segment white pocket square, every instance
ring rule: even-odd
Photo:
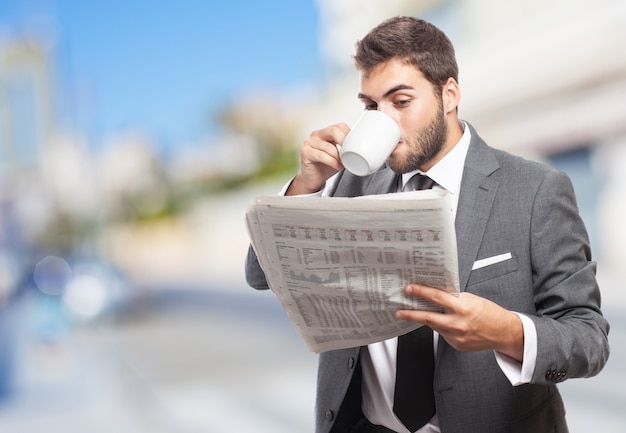
[[[501,262],[511,259],[512,257],[511,252],[502,254],[475,261],[472,267],[472,270],[480,269],[481,268]]]

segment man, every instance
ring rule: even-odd
[[[458,119],[457,108],[461,97],[453,45],[439,29],[416,18],[398,17],[383,22],[358,43],[355,61],[361,77],[359,97],[367,110],[381,110],[393,118],[402,129],[402,137],[384,167],[362,179],[343,170],[336,146],[341,144],[350,128],[342,122],[312,133],[301,149],[300,170],[285,190],[286,195],[313,194],[352,196],[400,191],[415,173],[423,174],[450,193],[453,199],[458,249],[461,294],[459,298],[434,288],[408,284],[405,293],[435,302],[443,308],[443,312],[397,311],[397,319],[421,322],[434,331],[431,346],[436,347],[435,368],[432,378],[434,405],[426,420],[409,428],[395,411],[396,361],[399,370],[399,338],[362,347],[327,352],[320,354],[316,408],[316,432],[495,432],[567,432],[565,410],[555,383],[568,378],[593,376],[601,370],[609,357],[608,334],[609,327],[600,310],[600,297],[586,231],[579,216],[571,183],[563,173],[488,147],[469,124]],[[253,251],[249,251],[246,266],[247,280],[251,286],[261,290],[268,287]],[[407,403],[418,413],[426,403],[420,399]],[[415,371],[427,369],[417,361],[413,362]]]

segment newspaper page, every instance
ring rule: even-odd
[[[437,288],[458,296],[459,290],[456,239],[450,196],[445,190],[425,190],[410,192],[348,198],[326,197],[259,197],[247,208],[246,219],[249,236],[270,288],[277,296],[291,321],[310,350],[317,353],[337,349],[364,345],[401,335],[418,328],[421,324],[395,319],[396,309],[439,310],[437,306],[425,300],[404,295],[403,288],[408,283],[418,283]]]

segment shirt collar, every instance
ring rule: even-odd
[[[413,175],[418,173],[428,175],[438,185],[453,195],[458,195],[464,167],[465,160],[471,139],[471,134],[470,129],[463,121],[462,124],[464,131],[462,137],[456,145],[438,162],[425,173],[418,169],[407,173],[402,173],[402,185],[404,186]]]

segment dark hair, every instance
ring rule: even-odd
[[[450,76],[458,82],[458,69],[453,45],[447,36],[438,28],[422,19],[401,16],[388,19],[384,21],[372,30],[362,39],[357,44],[354,58],[357,69],[367,75],[377,66],[394,59],[398,59],[416,67],[424,74],[425,78],[438,88],[444,85]]]

